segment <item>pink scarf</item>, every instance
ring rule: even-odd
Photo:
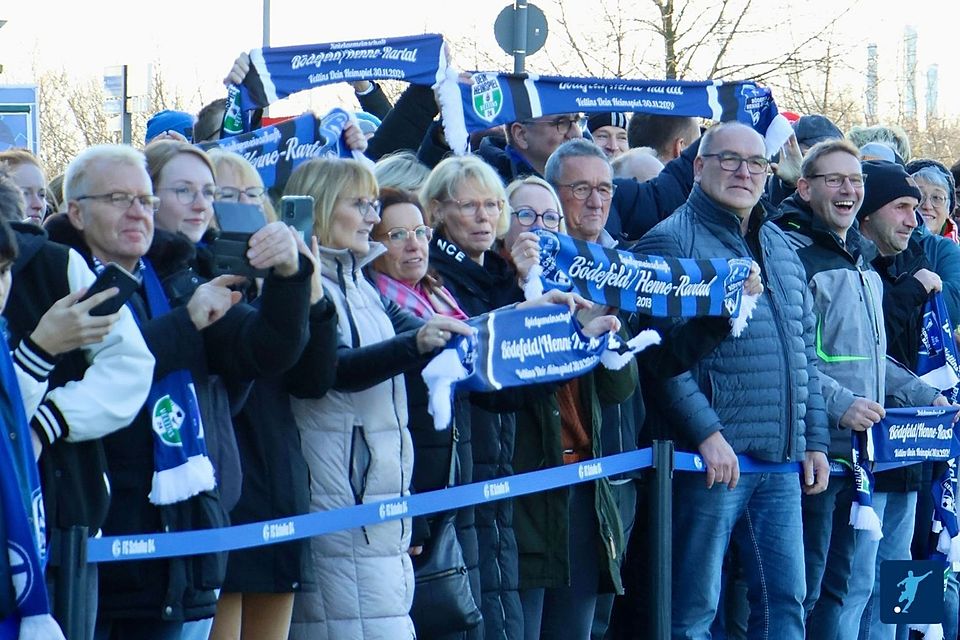
[[[461,310],[450,292],[442,286],[432,292],[426,291],[420,283],[413,287],[377,271],[374,279],[381,294],[393,301],[403,308],[409,310],[420,318],[426,320],[435,314],[439,314],[461,320],[465,320],[469,317]]]

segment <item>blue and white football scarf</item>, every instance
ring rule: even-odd
[[[756,304],[757,297],[743,294],[743,285],[749,276],[752,261],[748,259],[693,259],[652,256],[605,248],[600,245],[538,228],[535,232],[540,237],[540,263],[532,269],[524,288],[525,297],[530,300],[549,290],[573,291],[593,302],[630,312],[637,312],[656,317],[718,316],[731,318],[735,337],[740,334]]]
[[[247,114],[254,109],[263,108],[295,93],[324,85],[354,81],[384,79],[405,81],[414,84],[433,86],[446,76],[446,58],[442,36],[435,34],[424,34],[413,36],[292,46],[256,48],[249,52],[251,67],[239,88],[231,88],[226,117],[238,117],[248,126]]]
[[[238,153],[243,156],[255,167],[264,183],[264,188],[282,190],[293,170],[306,161],[321,157],[336,157],[357,158],[357,154],[348,149],[342,139],[343,128],[355,116],[336,107],[319,120],[310,112],[292,119],[249,132],[198,145],[203,149],[220,148]],[[361,152],[360,157],[366,159]]]
[[[445,429],[450,423],[454,389],[484,392],[496,391],[505,388],[567,380],[585,374],[599,364],[618,371],[638,352],[650,345],[660,343],[660,335],[654,330],[643,331],[625,344],[612,334],[592,338],[584,335],[579,324],[566,306],[549,305],[530,309],[502,308],[470,319],[466,322],[476,330],[471,337],[457,336],[424,368],[422,375],[429,391],[429,408],[436,430]]]
[[[953,423],[959,407],[940,406],[936,407],[886,408],[885,417],[870,429],[862,432],[852,432],[852,468],[856,486],[856,495],[851,510],[850,524],[855,528],[870,531],[874,539],[878,540],[882,537],[880,520],[872,507],[873,474],[868,467],[874,462],[910,462],[934,460],[947,460],[960,456],[960,444]]]
[[[62,640],[63,636],[59,626],[50,614],[44,575],[46,560],[45,520],[38,472],[32,448],[29,425],[26,418],[19,386],[5,339],[6,321],[0,318],[0,339],[3,343],[0,355],[0,419],[4,423],[0,441],[0,515],[4,532],[3,542],[11,579],[16,611],[12,617],[0,622],[0,632],[11,632],[18,628],[18,638],[48,638]]]
[[[154,470],[149,500],[156,505],[171,504],[186,500],[204,491],[212,490],[216,485],[214,471],[206,450],[202,421],[193,380],[189,370],[178,369],[153,382],[146,403],[153,433],[154,455]],[[161,284],[149,260],[143,258],[141,270],[146,301],[152,319],[170,312],[170,306]]]
[[[952,403],[957,401],[960,376],[951,321],[941,292],[937,292],[926,301],[923,312],[916,372],[925,383],[941,391]]]
[[[873,541],[878,541],[883,538],[882,529],[882,523],[872,505],[872,495],[874,483],[874,476],[869,467],[871,458],[869,454],[872,453],[871,447],[870,430],[866,431],[855,431],[851,432],[852,444],[851,468],[853,473],[855,486],[855,495],[852,503],[849,522],[855,529],[867,531]]]
[[[885,417],[870,429],[870,445],[872,452],[870,459],[876,462],[904,462],[946,460],[960,456],[960,443],[953,424],[958,408],[953,406],[939,406],[935,407],[887,408]]]
[[[736,120],[752,127],[765,137],[768,157],[777,152],[793,132],[789,122],[779,113],[769,89],[750,82],[605,79],[510,74],[480,71],[473,73],[470,84],[460,83],[458,70],[448,66],[443,38],[435,34],[274,48],[258,48],[250,51],[251,69],[239,87],[230,87],[225,119],[240,122],[244,131],[249,130],[248,115],[254,109],[263,108],[294,93],[327,84],[363,80],[392,79],[433,87],[440,105],[447,142],[456,154],[467,153],[469,133],[516,121],[554,114],[623,111],[706,118],[719,121]]]
[[[467,153],[469,134],[496,126],[553,114],[622,111],[674,116],[701,117],[718,121],[736,120],[750,126],[764,136],[767,155],[771,156],[780,149],[793,132],[789,123],[778,111],[770,90],[751,82],[607,79],[512,74],[489,72],[474,72],[471,84],[459,83],[451,68],[435,89],[440,103],[446,140],[455,153]]]

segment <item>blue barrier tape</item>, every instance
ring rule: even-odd
[[[652,450],[648,448],[582,462],[419,494],[396,499],[369,503],[333,510],[255,523],[214,529],[95,538],[88,539],[87,558],[91,563],[131,560],[156,559],[226,551],[300,539],[386,521],[429,514],[561,487],[645,468],[652,466]]]
[[[573,464],[389,500],[374,502],[333,510],[229,527],[171,533],[158,533],[88,539],[87,560],[94,563],[142,559],[156,559],[227,551],[301,539],[407,517],[414,517],[552,489],[646,468],[652,467],[652,449],[648,448]],[[800,473],[800,463],[767,463],[738,455],[741,473]],[[677,451],[674,455],[674,469],[679,471],[704,472],[705,468],[701,455]],[[842,475],[850,471],[845,467],[831,460],[831,475]],[[879,471],[917,463],[879,463],[874,470]]]

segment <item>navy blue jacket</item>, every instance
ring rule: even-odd
[[[735,257],[752,258],[760,264],[765,290],[741,336],[726,338],[688,372],[670,379],[663,385],[663,403],[677,433],[680,447],[695,449],[706,437],[721,430],[734,451],[768,461],[781,462],[801,458],[806,450],[827,452],[829,443],[826,415],[814,353],[814,315],[804,267],[781,230],[768,221],[762,205],[754,209],[746,237],[741,234],[739,217],[719,206],[696,185],[686,204],[644,236],[637,246],[639,252],[658,255],[699,258]]]

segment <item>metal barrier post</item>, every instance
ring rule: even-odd
[[[53,570],[55,589],[53,596],[54,609],[53,614],[60,625],[67,640],[81,639],[86,637],[86,631],[89,604],[87,600],[87,543],[88,531],[87,527],[75,526],[67,529],[55,530],[51,538],[50,560]]]
[[[651,628],[654,640],[669,640],[671,632],[672,585],[672,488],[674,444],[668,440],[654,440],[652,444],[654,481],[649,487],[652,492],[653,516],[650,523],[651,552],[653,556],[653,569],[651,577],[651,590],[653,607],[651,613]]]

